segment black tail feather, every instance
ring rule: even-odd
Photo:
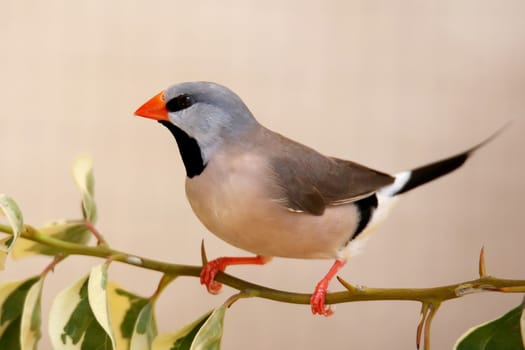
[[[410,173],[410,177],[406,184],[396,193],[396,195],[404,193],[412,189],[451,172],[463,165],[471,153],[469,151],[455,156],[413,169]]]
[[[477,150],[491,141],[501,133],[505,129],[511,124],[507,123],[492,135],[477,145],[464,152],[451,157],[434,162],[430,164],[419,167],[411,171],[408,180],[399,190],[393,194],[396,195],[404,193],[412,189],[449,173],[455,170],[465,163],[466,160]]]

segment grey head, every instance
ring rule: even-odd
[[[201,173],[217,149],[227,140],[233,140],[250,128],[256,127],[258,123],[242,100],[232,91],[226,87],[212,82],[186,82],[171,86],[163,92],[168,118],[159,122],[168,128],[175,138],[185,165],[188,177],[192,177]]]

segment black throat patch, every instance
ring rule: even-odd
[[[192,178],[201,174],[206,166],[203,161],[200,148],[196,140],[192,138],[182,130],[170,122],[168,121],[160,120],[159,123],[166,127],[174,137],[177,143],[181,157],[185,166],[187,177]]]

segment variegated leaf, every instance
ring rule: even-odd
[[[111,332],[107,332],[105,327],[108,327],[109,321],[102,318],[108,317],[105,303],[99,295],[90,296],[89,293],[94,293],[96,294],[105,293],[104,280],[104,274],[100,267],[95,267],[93,273],[88,276],[84,277],[60,293],[55,299],[51,308],[49,320],[49,332],[52,344],[55,350],[72,349],[84,349],[111,350],[115,348],[115,342]],[[102,319],[103,326],[99,323],[98,319]],[[95,304],[95,310],[92,309],[92,304]],[[92,277],[95,281],[90,281]]]
[[[118,350],[127,350],[131,349],[144,350],[151,349],[152,342],[157,333],[157,329],[153,309],[154,301],[148,298],[144,298],[127,291],[110,281],[108,284],[108,298],[110,310],[111,322],[114,328],[115,337]]]
[[[226,306],[223,305],[213,311],[202,316],[191,324],[185,326],[175,333],[160,335],[156,338],[153,344],[153,350],[215,350],[220,348],[223,330],[223,322]]]
[[[97,210],[94,198],[94,187],[93,164],[92,158],[88,156],[80,156],[75,159],[72,170],[73,170],[73,175],[75,182],[81,193],[83,214],[85,219],[89,220],[91,223],[95,223],[97,219]]]
[[[44,278],[40,278],[29,290],[24,303],[21,325],[21,332],[20,336],[21,348],[29,350],[30,349],[37,350],[37,343],[41,336],[41,296]]]
[[[75,221],[65,221],[53,222],[39,229],[40,233],[63,241],[80,244],[87,244],[92,235],[86,227],[84,223],[77,220]],[[48,246],[43,245],[32,241],[21,238],[15,246],[11,254],[14,259],[19,259],[38,254],[50,255],[52,256],[58,254],[60,251]]]
[[[116,349],[115,339],[112,328],[110,319],[107,292],[107,264],[103,264],[94,267],[90,273],[88,287],[88,296],[89,304],[94,315],[99,324],[100,324],[106,333],[110,336],[112,344],[112,348]]]
[[[22,214],[18,206],[14,200],[4,194],[0,194],[0,213],[6,216],[8,222],[11,227],[12,231],[12,236],[0,239],[0,269],[3,269],[4,264],[6,256],[11,250],[21,233],[24,229],[23,218]]]
[[[214,310],[210,316],[199,330],[194,339],[192,343],[191,350],[220,350],[221,346],[221,342],[223,333],[223,324],[225,312],[227,308],[226,304]]]
[[[37,342],[40,337],[40,299],[42,284],[42,280],[40,276],[36,276],[23,281],[9,282],[0,285],[0,349],[19,350],[27,350],[36,349]]]

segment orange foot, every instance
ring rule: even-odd
[[[347,260],[336,260],[333,265],[328,272],[324,277],[317,285],[310,299],[311,310],[314,315],[317,314],[325,316],[331,316],[333,313],[329,305],[325,305],[325,299],[329,283],[337,273],[345,264]]]
[[[317,314],[325,316],[331,316],[333,313],[329,305],[325,305],[325,299],[327,292],[328,280],[322,279],[317,285],[310,299],[311,310],[314,315]]]
[[[220,292],[222,284],[214,280],[216,276],[219,272],[224,272],[226,268],[231,265],[238,265],[249,264],[262,265],[270,261],[271,258],[260,256],[254,257],[224,257],[218,258],[208,262],[202,269],[200,275],[200,283],[206,286],[208,291],[212,294],[216,294]]]
[[[222,284],[214,280],[218,272],[223,272],[227,266],[224,261],[225,258],[218,258],[207,263],[202,269],[200,275],[200,283],[206,286],[209,293],[214,294],[218,294],[222,288]]]

